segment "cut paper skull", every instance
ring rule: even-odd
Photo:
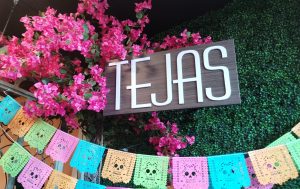
[[[10,96],[6,96],[0,103],[0,122],[2,122],[6,125],[10,124],[9,123],[14,117],[18,111],[21,107],[21,105],[11,97]]]
[[[134,184],[136,185],[140,185],[147,188],[166,188],[167,176],[168,167],[169,159],[168,157],[162,157],[154,156],[142,155],[138,154],[137,156],[137,160],[136,165],[134,177]]]
[[[29,130],[32,126],[34,124],[35,120],[34,118],[30,118],[29,116],[25,114],[24,110],[21,108],[17,113],[15,116],[8,125],[8,128],[11,129],[11,132],[16,135],[20,137],[23,137]]]
[[[280,145],[282,146],[278,146],[249,152],[249,156],[251,160],[254,170],[257,176],[259,182],[264,185],[271,184],[281,184],[285,182],[290,179],[296,178],[298,177],[298,173],[296,168],[286,146]]]
[[[44,149],[54,134],[56,130],[56,128],[50,125],[44,121],[40,119],[38,120],[37,120],[27,134],[24,139],[31,147],[36,148],[41,151],[44,150]]]
[[[22,147],[18,144],[17,143],[13,143],[13,144],[3,156],[0,160],[0,165],[2,166],[4,171],[9,174],[13,177],[17,176],[21,171],[30,159],[31,155]]]
[[[146,165],[145,170],[145,176],[147,180],[150,180],[155,181],[155,180],[158,174],[159,176],[160,174],[160,172],[158,168],[158,164],[156,163],[152,163],[148,162]]]
[[[91,174],[93,174],[97,172],[99,165],[102,160],[104,152],[105,152],[105,147],[100,146],[83,140],[80,140],[79,144],[77,146],[73,156],[70,163],[71,167],[75,167],[76,168],[81,172],[87,172]]]
[[[250,158],[248,158],[246,159],[248,171],[251,179],[251,186],[246,188],[249,189],[270,189],[274,186],[271,184],[265,185],[261,185],[257,179],[257,177],[252,165]]]
[[[243,187],[248,187],[251,183],[247,168],[246,162],[244,156],[244,154],[239,153],[237,154],[231,154],[227,155],[215,156],[208,157],[208,164],[210,175],[210,180],[213,188],[228,189],[228,188],[233,189],[239,189]]]
[[[77,145],[79,141],[79,139],[67,133],[60,131],[62,130],[57,130],[51,141],[45,151],[46,155],[48,155],[55,161],[60,161],[64,163],[66,163],[69,159]]]
[[[187,188],[192,189],[207,189],[209,185],[208,173],[207,158],[201,157],[176,157],[172,158],[172,165],[173,181],[173,185],[175,189],[183,189]]]
[[[39,160],[34,157],[33,156],[20,174],[18,178],[18,182],[21,183],[24,188],[25,189],[41,189],[48,178],[50,176],[53,169],[46,164]]]
[[[108,150],[102,171],[102,177],[108,179],[114,183],[118,183],[122,182],[125,183],[129,183],[132,177],[134,166],[135,166],[136,156],[135,154],[119,151],[111,149],[108,149]]]
[[[77,179],[76,179],[65,174],[57,171],[55,170],[54,169],[45,188],[46,189],[55,189],[53,188],[60,189],[74,189],[76,187]]]

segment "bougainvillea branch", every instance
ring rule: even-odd
[[[145,124],[144,130],[147,131],[159,131],[148,139],[151,145],[152,144],[157,152],[157,155],[172,156],[178,156],[177,151],[183,149],[184,149],[189,145],[193,145],[195,141],[195,136],[181,136],[178,131],[180,131],[179,130],[176,123],[169,123],[171,122],[164,123],[161,121],[156,112],[153,112],[151,117],[146,125]]]
[[[120,20],[113,16],[106,13],[109,6],[106,0],[79,0],[77,12],[69,14],[58,14],[55,9],[49,8],[39,16],[26,16],[20,19],[26,29],[21,38],[13,37],[9,40],[2,38],[0,43],[6,46],[6,51],[0,54],[0,78],[13,83],[19,79],[28,80],[32,82],[31,90],[38,100],[27,102],[25,109],[29,114],[43,117],[58,116],[65,118],[68,125],[74,128],[78,128],[79,124],[77,120],[78,115],[84,110],[100,112],[106,107],[106,96],[109,90],[106,86],[106,78],[103,72],[108,61],[115,59],[123,60],[131,56],[138,56],[147,53],[176,48],[212,42],[210,37],[202,38],[199,33],[191,33],[184,29],[179,37],[173,36],[166,36],[162,42],[150,42],[143,30],[150,21],[147,13],[152,7],[151,0],[135,4],[136,20]],[[160,130],[161,134],[165,134],[169,137],[158,142],[156,137],[151,138],[151,144],[158,145],[157,149],[160,153],[165,154],[162,148],[169,145],[170,153],[174,155],[176,150],[184,147],[188,143],[192,144],[193,138],[184,138],[188,141],[184,143],[177,137],[176,124],[163,124],[164,129]],[[168,144],[175,141],[179,141],[174,148]],[[153,119],[159,119],[153,113]]]

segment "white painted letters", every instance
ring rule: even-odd
[[[170,110],[216,106],[222,105],[237,104],[241,103],[234,42],[233,39],[219,42],[163,51],[122,61],[109,63],[105,71],[105,75],[107,79],[107,87],[112,90],[107,95],[107,104],[104,110],[104,116],[155,111]]]
[[[179,104],[184,104],[184,90],[183,83],[188,82],[196,82],[197,92],[197,101],[199,102],[203,102],[203,95],[202,82],[201,73],[200,60],[199,53],[195,50],[186,50],[181,52],[180,52],[177,57],[177,75],[178,79],[173,81],[173,83],[177,83],[178,85]],[[195,66],[196,76],[192,78],[183,78],[182,61],[184,55],[186,55],[187,54],[193,54],[195,62]]]
[[[211,100],[217,101],[224,100],[228,99],[231,95],[231,86],[230,79],[229,70],[227,67],[223,66],[213,66],[215,67],[210,66],[209,61],[209,52],[213,50],[220,50],[222,55],[222,58],[227,58],[227,50],[222,46],[213,46],[205,49],[203,54],[204,58],[204,67],[208,70],[222,70],[224,75],[225,90],[225,94],[224,95],[220,97],[216,97],[212,95],[212,88],[206,88],[206,93],[207,97]]]
[[[111,63],[109,63],[109,66],[116,66],[116,87],[115,104],[115,110],[120,110],[120,106],[121,100],[120,96],[121,92],[121,65],[125,64],[129,64],[128,63],[127,59],[126,61],[117,62]]]
[[[166,55],[166,70],[167,86],[167,99],[166,101],[161,103],[156,101],[156,94],[154,93],[151,94],[151,100],[154,105],[159,106],[163,106],[167,105],[171,103],[173,98],[172,83],[172,76],[171,59],[171,55],[172,54],[168,53]]]
[[[136,77],[136,63],[138,62],[149,61],[150,59],[150,57],[143,57],[145,58],[141,58],[133,59],[131,62],[131,85],[127,86],[126,88],[130,90],[131,90],[131,108],[142,108],[151,107],[152,105],[151,103],[141,104],[137,104],[137,89],[142,88],[151,87],[151,83],[137,84]]]

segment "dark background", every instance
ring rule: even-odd
[[[159,32],[165,31],[166,29],[202,15],[208,12],[224,7],[228,0],[164,0],[152,0],[153,9],[151,10],[150,17],[151,23],[147,26],[146,33],[152,36]],[[19,21],[20,18],[25,15],[37,15],[39,11],[44,11],[49,6],[56,9],[61,13],[65,13],[76,12],[78,0],[20,0],[13,13],[5,34],[20,36],[24,31],[23,25]],[[107,0],[110,6],[108,13],[115,16],[120,19],[135,18],[134,7],[134,2],[142,2],[142,0]],[[0,31],[3,31],[4,26],[13,5],[13,0],[0,0]]]

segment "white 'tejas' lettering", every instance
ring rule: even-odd
[[[136,63],[138,62],[149,61],[150,59],[150,57],[143,57],[145,58],[141,58],[133,59],[131,62],[131,85],[127,86],[127,89],[131,90],[131,108],[142,108],[151,107],[152,105],[151,103],[141,104],[137,104],[137,90],[138,88],[142,88],[151,87],[151,83],[138,84],[137,86],[136,79]]]
[[[173,98],[172,85],[172,81],[171,64],[171,57],[170,53],[167,53],[166,56],[166,69],[167,85],[167,100],[164,102],[157,102],[156,95],[157,94],[153,93],[151,95],[151,100],[154,105],[159,106],[163,106],[167,105],[171,103]]]
[[[129,64],[128,63],[127,59],[126,61],[117,62],[109,63],[108,67],[109,66],[116,66],[116,88],[115,105],[115,110],[120,110],[120,106],[121,100],[120,101],[121,85],[121,65],[125,64]]]
[[[178,83],[179,103],[180,104],[184,104],[184,90],[183,83],[188,82],[192,82],[196,81],[197,91],[197,98],[198,102],[203,102],[203,97],[202,80],[201,76],[200,59],[199,54],[197,51],[193,50],[186,50],[181,52],[180,52],[177,57],[177,75],[178,79],[173,81],[173,83]],[[193,54],[195,62],[195,65],[196,77],[190,78],[183,78],[182,63],[183,56],[187,54]]]
[[[224,100],[228,99],[231,95],[231,87],[229,71],[227,67],[223,66],[213,66],[215,67],[210,66],[209,61],[209,52],[216,49],[221,51],[222,57],[223,58],[227,58],[227,50],[222,46],[211,46],[213,47],[208,47],[208,48],[204,50],[204,67],[209,70],[222,70],[224,75],[225,91],[225,92],[224,96],[218,97],[213,96],[212,93],[212,88],[206,88],[206,94],[209,99],[217,101]]]

